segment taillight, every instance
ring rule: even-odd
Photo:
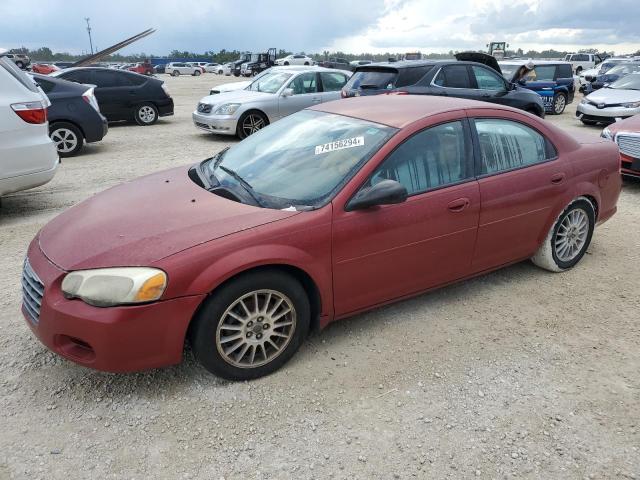
[[[167,87],[165,83],[163,82],[161,85],[161,86],[163,90],[167,96],[167,97],[171,97],[171,96]]]
[[[94,89],[95,88],[91,87],[83,93],[82,98],[83,100],[91,106],[98,112],[100,112],[99,104],[98,103],[94,94]]]
[[[17,103],[11,105],[12,108],[17,115],[24,121],[31,124],[42,124],[47,122],[47,109],[43,102],[38,101],[36,102]]]

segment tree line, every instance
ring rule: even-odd
[[[186,51],[173,50],[167,55],[159,55],[144,53],[123,55],[117,53],[104,57],[102,61],[113,62],[140,62],[150,58],[164,58],[207,59],[212,62],[219,63],[227,63],[238,59],[243,51],[222,49],[216,52],[211,50],[201,53]],[[49,47],[42,47],[32,50],[25,47],[10,50],[10,53],[18,53],[25,54],[36,61],[50,62],[59,61],[77,61],[89,54],[73,54],[66,52],[53,52]],[[333,57],[343,58],[349,61],[358,60],[386,61],[391,58],[398,58],[405,53],[386,52],[381,54],[367,53],[353,54],[339,51],[333,52],[326,50],[321,53],[306,54],[318,62]],[[569,52],[551,49],[539,51],[533,50],[525,51],[519,49],[515,50],[507,50],[506,55],[527,58],[563,58]],[[424,58],[435,59],[453,58],[458,51],[451,50],[446,53],[423,53]],[[277,54],[278,59],[294,53],[280,48]],[[608,53],[606,52],[598,52],[594,49],[581,49],[578,53]],[[639,49],[634,55],[640,55]],[[615,52],[609,52],[612,56]],[[306,52],[295,52],[302,54]]]

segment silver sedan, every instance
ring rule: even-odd
[[[584,124],[591,125],[598,123],[610,123],[639,114],[640,114],[640,73],[632,73],[586,96],[580,103],[577,108],[576,115]]]
[[[339,99],[341,90],[351,75],[352,72],[308,66],[291,66],[287,67],[273,67],[267,73],[256,79],[243,90],[212,95],[202,98],[192,116],[195,127],[211,133],[234,135],[244,138],[273,122],[312,105]]]

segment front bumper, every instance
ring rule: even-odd
[[[193,121],[196,128],[212,133],[227,135],[235,135],[238,121],[238,118],[234,115],[231,116],[227,115],[202,114],[196,111],[195,110],[192,114]]]
[[[38,315],[35,319],[23,302],[22,311],[27,323],[35,335],[44,345],[57,354],[84,366],[99,370],[113,372],[124,372],[137,371],[180,363],[187,329],[193,314],[205,296],[189,296],[141,305],[104,308],[93,307],[79,300],[67,300],[60,290],[62,279],[66,273],[48,260],[38,246],[38,236],[30,245],[27,257],[32,270],[41,282],[44,293],[42,297]]]
[[[631,177],[640,178],[640,158],[635,158],[621,153],[621,171],[622,175]]]
[[[580,103],[577,108],[576,113],[576,117],[581,118],[585,117],[585,119],[589,120],[593,119],[599,121],[611,123],[620,120],[633,116],[640,113],[640,108],[609,107],[601,108],[591,104]]]

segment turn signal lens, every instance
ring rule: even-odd
[[[144,302],[153,301],[159,299],[165,289],[166,283],[166,276],[163,271],[146,280],[136,295],[135,300],[137,302]]]

